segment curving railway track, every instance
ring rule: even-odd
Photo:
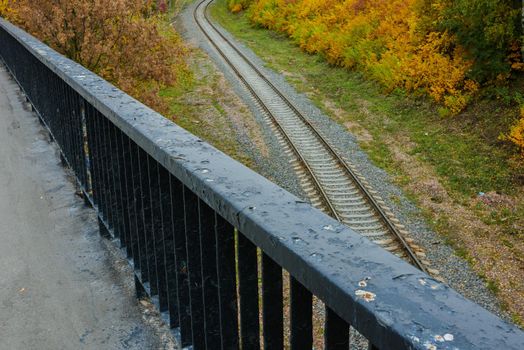
[[[193,14],[195,21],[202,32],[224,60],[228,64],[245,86],[271,126],[288,154],[292,157],[292,164],[299,177],[303,188],[310,198],[313,205],[325,211],[363,236],[367,237],[387,250],[409,261],[423,271],[437,276],[438,271],[430,269],[423,250],[413,243],[404,227],[362,176],[329,143],[316,128],[278,89],[209,19],[207,9],[214,0],[202,0],[196,7]]]

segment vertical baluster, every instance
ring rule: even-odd
[[[41,68],[42,66],[36,58],[32,57],[32,61],[33,67],[38,67],[26,76],[26,84],[30,87],[31,95],[33,98],[33,102],[36,108],[41,104],[42,97],[39,87],[38,89],[39,83],[43,82],[43,76],[44,72]],[[22,49],[17,54],[18,57],[23,54]],[[30,79],[32,74],[37,79]]]
[[[142,179],[143,210],[144,212],[144,222],[147,256],[148,272],[150,277],[149,282],[150,294],[156,304],[158,296],[158,281],[156,269],[156,260],[154,224],[154,214],[153,201],[157,202],[158,195],[152,185],[153,183],[157,181],[157,177],[152,168],[152,159],[145,151],[141,151],[143,159],[141,157]]]
[[[178,284],[176,264],[173,208],[171,188],[171,175],[163,166],[159,166],[159,177],[161,200],[162,221],[163,243],[163,257],[165,266],[164,271],[164,277],[166,281],[167,299],[167,307],[169,314],[170,327],[173,328],[179,327],[178,300]]]
[[[41,101],[41,97],[35,93],[35,85],[39,83],[40,80],[43,73],[40,69],[36,69],[34,73],[33,81],[28,81],[26,76],[22,77],[18,77],[19,81],[24,85],[26,92],[30,98],[30,107],[34,112],[36,109],[38,115],[44,120],[45,124],[48,129],[52,129],[51,126],[52,121],[47,112],[40,102]],[[59,90],[56,96],[59,96],[60,92]]]
[[[123,221],[122,210],[122,200],[121,195],[119,162],[118,155],[119,155],[118,140],[116,134],[116,130],[117,128],[111,121],[107,120],[109,149],[109,180],[111,191],[112,202],[111,203],[112,216],[113,220],[112,225],[114,235],[118,240],[120,248],[124,248],[126,243],[125,238],[122,234],[123,228],[122,219]]]
[[[81,182],[86,192],[89,193],[91,192],[90,185],[88,177],[88,173],[90,172],[89,166],[88,151],[89,153],[88,143],[87,126],[86,113],[87,101],[82,98],[79,99],[80,107],[80,115],[81,137],[81,147],[82,161],[81,166]]]
[[[115,237],[119,239],[120,244],[120,248],[125,247],[126,243],[123,233],[122,199],[121,190],[121,183],[119,165],[119,158],[118,160],[119,152],[116,128],[110,121],[108,124],[110,148],[110,175],[113,199],[113,229]]]
[[[291,326],[291,350],[312,349],[312,294],[294,278],[290,276],[291,310],[290,318]]]
[[[46,98],[43,99],[39,93],[39,99],[38,104],[35,104],[34,107],[40,115],[45,115],[48,127],[58,145],[62,148],[62,152],[65,154],[66,150],[62,141],[62,137],[65,132],[62,128],[67,124],[64,122],[67,111],[67,99],[65,95],[66,84],[58,77],[55,77],[57,87],[59,87],[59,92],[56,97],[60,99],[62,104],[62,109],[55,114],[55,109],[50,109],[49,102]],[[49,73],[42,71],[42,77]]]
[[[81,162],[83,153],[81,147],[81,140],[80,135],[81,131],[80,116],[79,101],[79,97],[78,93],[71,88],[68,89],[71,91],[71,102],[72,104],[71,109],[71,113],[73,121],[72,124],[72,128],[70,138],[70,145],[72,149],[72,152],[74,155],[72,167],[78,180],[81,178]]]
[[[192,341],[192,333],[188,275],[186,243],[184,216],[184,186],[173,175],[170,179],[172,206],[173,229],[175,245],[175,257],[177,284],[178,309],[181,341],[183,347],[191,345]]]
[[[57,143],[61,147],[62,151],[61,157],[65,157],[69,161],[69,156],[67,146],[66,148],[64,144],[62,138],[65,133],[68,126],[68,98],[66,88],[66,83],[62,81],[57,77],[56,79],[58,80],[57,85],[59,93],[58,94],[61,103],[59,109],[56,113],[52,113],[52,111],[45,108],[39,111],[41,115],[45,115],[46,123]],[[59,127],[57,131],[57,129],[57,123]]]
[[[259,316],[258,293],[257,253],[257,249],[255,245],[248,240],[240,231],[238,234],[237,252],[239,287],[240,309],[240,328],[242,349],[260,349],[259,334]]]
[[[102,202],[103,216],[99,216],[98,219],[100,234],[103,237],[107,239],[111,239],[111,235],[109,229],[108,218],[109,212],[108,205],[109,201],[107,192],[107,182],[106,171],[105,158],[107,154],[107,144],[105,143],[105,139],[102,134],[100,145],[100,149],[101,158],[100,156],[101,164],[101,168],[100,166],[102,181],[102,193],[104,193],[103,201]],[[102,131],[103,125],[101,129]]]
[[[83,98],[74,90],[74,97],[76,119],[75,124],[75,146],[78,157],[77,160],[77,164],[76,175],[79,182],[82,187],[85,186],[85,179],[84,175],[85,167],[85,154],[84,149],[83,126],[83,115],[82,111],[83,107],[82,104]]]
[[[221,350],[232,350],[239,348],[238,335],[238,315],[237,300],[235,250],[235,240],[234,227],[219,215],[215,213],[215,227],[216,257],[218,289],[220,320]]]
[[[129,152],[128,145],[125,138],[127,137],[124,133],[117,128],[115,128],[116,133],[115,138],[115,143],[117,147],[117,157],[119,173],[119,182],[121,197],[121,216],[122,214],[121,224],[122,236],[125,243],[126,251],[128,257],[132,258],[134,257],[133,250],[133,245],[134,245],[131,226],[130,222],[131,222],[130,212],[131,208],[129,186],[128,182],[132,181],[128,173],[130,170],[128,160]]]
[[[349,324],[337,315],[333,310],[326,306],[326,312],[325,331],[324,335],[325,349],[328,350],[349,350]]]
[[[54,129],[55,126],[48,110],[44,106],[41,102],[41,97],[39,94],[37,95],[34,94],[34,88],[31,83],[30,91],[31,89],[31,108],[37,111],[37,114],[41,116],[42,119],[44,119],[46,127],[47,127],[49,132]],[[35,75],[37,77],[37,81],[44,78],[43,77],[44,72],[38,69]],[[64,97],[61,91],[59,89],[57,96],[60,96],[62,100]],[[60,81],[59,84],[60,88],[62,86],[63,82]]]
[[[38,96],[38,100],[33,102],[31,108],[37,112],[36,114],[45,115],[49,119],[57,116],[55,114],[51,104],[54,97],[55,99],[59,98],[63,99],[63,95],[58,94],[54,96],[50,99],[47,98],[46,92],[41,92],[42,95],[46,95],[44,97]],[[51,78],[48,80],[52,81],[54,80],[56,85],[57,82],[62,83],[62,81],[55,75],[50,74],[45,70],[40,70],[40,74],[46,78],[44,79]]]
[[[96,142],[94,118],[91,105],[86,103],[85,112],[87,135],[87,140],[89,152],[89,164],[91,176],[91,195],[93,203],[98,207],[99,202],[98,175],[97,171],[98,171]]]
[[[192,333],[192,344],[195,349],[201,349],[205,348],[204,314],[202,299],[202,284],[201,263],[200,250],[199,227],[199,198],[192,192],[188,188],[184,187],[183,198],[184,202],[185,236],[186,240],[187,262],[187,267],[189,280],[190,302]]]
[[[100,118],[103,151],[102,155],[103,165],[102,169],[104,180],[104,193],[106,194],[105,198],[106,202],[105,206],[106,214],[106,221],[110,229],[114,228],[113,227],[113,211],[112,207],[113,203],[112,188],[110,172],[111,163],[110,156],[110,146],[109,125],[108,127],[109,121],[103,115],[99,114]]]
[[[143,259],[141,265],[141,271],[143,275],[147,276],[147,280],[143,281],[145,285],[149,290],[152,295],[156,295],[156,278],[153,267],[154,256],[151,251],[151,243],[150,239],[151,235],[151,209],[150,205],[151,201],[149,192],[148,165],[147,154],[141,148],[137,146],[136,149],[138,157],[137,161],[139,177],[138,189],[139,187],[138,199],[141,203],[140,205],[141,211],[139,219],[141,222],[138,230],[137,230],[140,241],[141,256]]]
[[[80,186],[84,187],[84,160],[83,137],[82,114],[82,97],[75,91],[73,91],[74,95],[75,124],[75,135],[74,146],[76,150],[77,155],[76,170],[76,176]]]
[[[52,129],[53,130],[52,134],[54,134],[54,130],[55,125],[51,123],[52,121],[51,116],[58,118],[60,115],[60,113],[55,113],[55,109],[49,109],[50,101],[44,98],[44,104],[39,104],[41,103],[36,104],[36,101],[32,101],[32,108],[36,109],[37,113],[36,114],[41,116],[46,121],[46,125],[50,133]],[[64,97],[62,91],[60,91],[60,87],[64,84],[58,77],[55,77],[54,84],[57,87],[51,88],[57,93],[51,98],[62,100]]]
[[[141,192],[140,187],[141,183],[140,178],[140,168],[138,154],[138,148],[134,142],[129,138],[127,138],[127,145],[129,153],[127,155],[127,160],[130,172],[127,175],[130,180],[128,183],[128,192],[131,200],[130,215],[131,235],[133,236],[134,265],[135,273],[139,274],[142,282],[143,283],[147,282],[149,277],[147,273],[147,264],[145,254],[145,247],[143,247],[142,237],[143,233],[142,206]]]
[[[283,295],[282,272],[282,268],[277,264],[267,255],[263,253],[262,258],[262,285],[263,307],[263,325],[264,349],[283,349]]]
[[[115,220],[115,212],[114,207],[115,203],[114,188],[113,177],[111,153],[111,135],[110,128],[111,122],[105,117],[102,118],[104,127],[103,130],[106,146],[105,161],[106,165],[105,170],[105,174],[107,187],[106,188],[108,195],[108,201],[107,205],[108,213],[108,219],[107,221],[110,229],[114,234]]]
[[[54,129],[55,126],[53,117],[60,119],[62,113],[63,115],[63,110],[56,111],[56,108],[51,108],[50,105],[51,101],[46,101],[44,105],[38,104],[38,114],[39,114],[50,122],[48,125],[51,129],[51,125]],[[56,91],[56,95],[51,98],[55,99],[58,103],[58,101],[63,101],[64,97],[63,93],[63,89],[64,83],[56,75],[53,80],[52,89]],[[53,134],[55,133],[53,129]]]
[[[76,165],[77,157],[76,150],[74,146],[75,120],[76,117],[75,112],[75,108],[73,100],[74,99],[73,90],[66,84],[67,107],[67,127],[65,128],[61,125],[60,120],[57,120],[57,129],[59,129],[61,134],[60,141],[62,149],[66,149],[68,154],[68,158],[69,164],[72,170],[76,172]]]
[[[63,141],[67,146],[71,155],[69,160],[71,169],[73,170],[76,176],[78,168],[77,164],[79,156],[77,152],[76,143],[76,137],[77,127],[76,123],[77,119],[76,108],[77,107],[75,102],[76,98],[76,93],[68,84],[66,87],[68,93],[69,107],[69,113],[68,113],[70,120],[69,129],[65,135]],[[58,127],[62,130],[62,125]]]
[[[105,210],[106,200],[106,196],[104,184],[103,168],[104,164],[103,160],[101,140],[102,140],[101,130],[100,115],[98,111],[92,107],[90,107],[93,126],[93,136],[95,148],[96,152],[94,160],[96,165],[95,169],[97,181],[95,190],[98,191],[97,200],[97,208],[99,215],[99,217],[106,218]]]
[[[157,278],[157,285],[159,309],[162,313],[168,310],[167,295],[167,285],[165,277],[164,243],[163,229],[162,224],[162,194],[160,188],[160,184],[159,165],[157,161],[150,157],[149,158],[149,172],[151,195],[152,234],[153,242],[153,249],[155,261],[155,274]]]
[[[220,343],[219,303],[218,296],[218,289],[216,257],[215,219],[215,212],[207,205],[203,201],[199,201],[199,232],[201,255],[202,277],[203,300],[204,310],[206,348],[210,349],[217,348]]]
[[[97,111],[95,110],[94,118],[96,129],[95,136],[96,134],[98,147],[97,146],[98,160],[99,165],[98,170],[99,176],[100,198],[99,209],[101,213],[101,217],[107,222],[108,218],[108,202],[109,200],[108,195],[106,174],[105,173],[107,168],[106,161],[106,156],[107,146],[105,142],[104,131],[103,133],[104,126],[103,121],[104,117]]]
[[[71,141],[72,125],[73,116],[72,115],[71,88],[64,82],[62,82],[64,93],[63,97],[65,102],[64,109],[61,118],[59,116],[55,116],[53,112],[52,114],[53,126],[52,131],[56,141],[61,148],[70,166],[74,169],[74,157],[70,141]]]
[[[68,136],[69,147],[71,148],[71,153],[73,154],[71,166],[78,180],[79,177],[80,169],[81,150],[79,146],[80,145],[80,141],[78,137],[80,130],[80,125],[79,121],[80,119],[78,105],[78,94],[73,89],[68,86],[68,90],[70,91],[71,107],[71,118],[72,120],[70,133]]]

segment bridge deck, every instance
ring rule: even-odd
[[[94,211],[86,208],[81,198],[75,196],[75,190],[64,169],[60,165],[56,147],[48,142],[49,138],[32,113],[25,107],[17,86],[0,63],[0,309],[0,349],[148,349],[165,348],[158,342],[155,328],[145,323],[134,295],[134,286],[128,282],[133,280],[125,262],[118,259],[118,252],[112,251],[99,235]]]

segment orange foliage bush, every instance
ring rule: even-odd
[[[111,82],[126,92],[161,112],[168,113],[168,107],[158,95],[159,90],[164,86],[175,84],[180,74],[185,74],[186,66],[185,61],[186,49],[178,35],[169,29],[165,34],[160,32],[161,21],[154,14],[154,1],[134,0],[17,0],[16,7],[18,14],[17,23],[50,46]]]

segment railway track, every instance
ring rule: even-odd
[[[198,26],[211,44],[243,83],[273,129],[288,154],[293,158],[292,164],[299,177],[302,187],[310,198],[313,205],[323,210],[351,228],[394,254],[407,260],[426,273],[438,276],[438,271],[431,269],[422,249],[413,243],[404,227],[362,176],[355,170],[353,165],[343,158],[329,143],[316,128],[271,82],[212,22],[208,16],[208,7],[215,0],[203,0],[196,6],[193,15]]]

